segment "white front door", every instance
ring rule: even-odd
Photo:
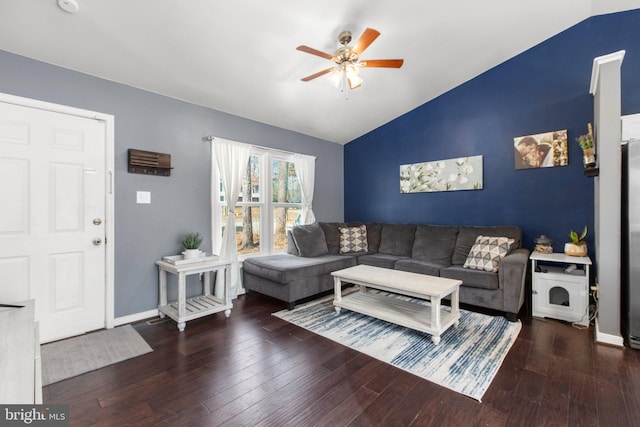
[[[0,102],[0,303],[10,303],[30,299],[36,300],[36,320],[39,321],[41,342],[47,342],[105,327],[105,193],[106,189],[105,152],[105,123],[98,120],[23,106]]]

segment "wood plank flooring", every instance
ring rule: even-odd
[[[135,426],[398,426],[631,426],[640,424],[640,351],[593,344],[593,329],[579,329],[558,321],[524,318],[522,331],[481,403],[429,382],[290,324],[270,314],[285,307],[282,303],[252,292],[236,300],[229,320],[221,313],[187,323],[186,331],[179,334],[173,321],[139,322],[134,326],[155,351],[148,354],[45,387],[44,402],[69,404],[71,426]]]

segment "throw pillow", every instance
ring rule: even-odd
[[[328,250],[323,230],[316,222],[315,224],[296,226],[292,228],[291,233],[296,247],[301,257],[314,257],[327,254]]]
[[[479,235],[469,253],[463,266],[465,268],[494,272],[498,271],[499,262],[508,254],[515,240],[504,237],[493,237]]]
[[[340,254],[366,252],[368,252],[367,231],[365,224],[357,227],[339,227],[340,239]]]

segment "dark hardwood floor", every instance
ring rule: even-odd
[[[186,331],[179,334],[173,321],[141,322],[133,325],[155,351],[148,354],[45,387],[44,402],[69,404],[71,425],[138,426],[312,426],[475,426],[627,426],[640,425],[640,351],[593,344],[593,329],[579,329],[558,321],[524,318],[522,331],[481,403],[424,380],[290,324],[270,314],[283,308],[283,303],[252,293],[235,300],[231,317],[227,320],[221,313],[187,323]]]

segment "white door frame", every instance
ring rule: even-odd
[[[114,202],[115,198],[114,177],[114,127],[115,119],[113,115],[106,114],[22,97],[0,93],[0,102],[37,109],[101,121],[105,123],[105,170],[107,175],[105,179],[106,184],[105,195],[105,235],[106,240],[105,250],[106,254],[105,267],[105,328],[114,328],[114,268],[115,262],[114,217]]]

